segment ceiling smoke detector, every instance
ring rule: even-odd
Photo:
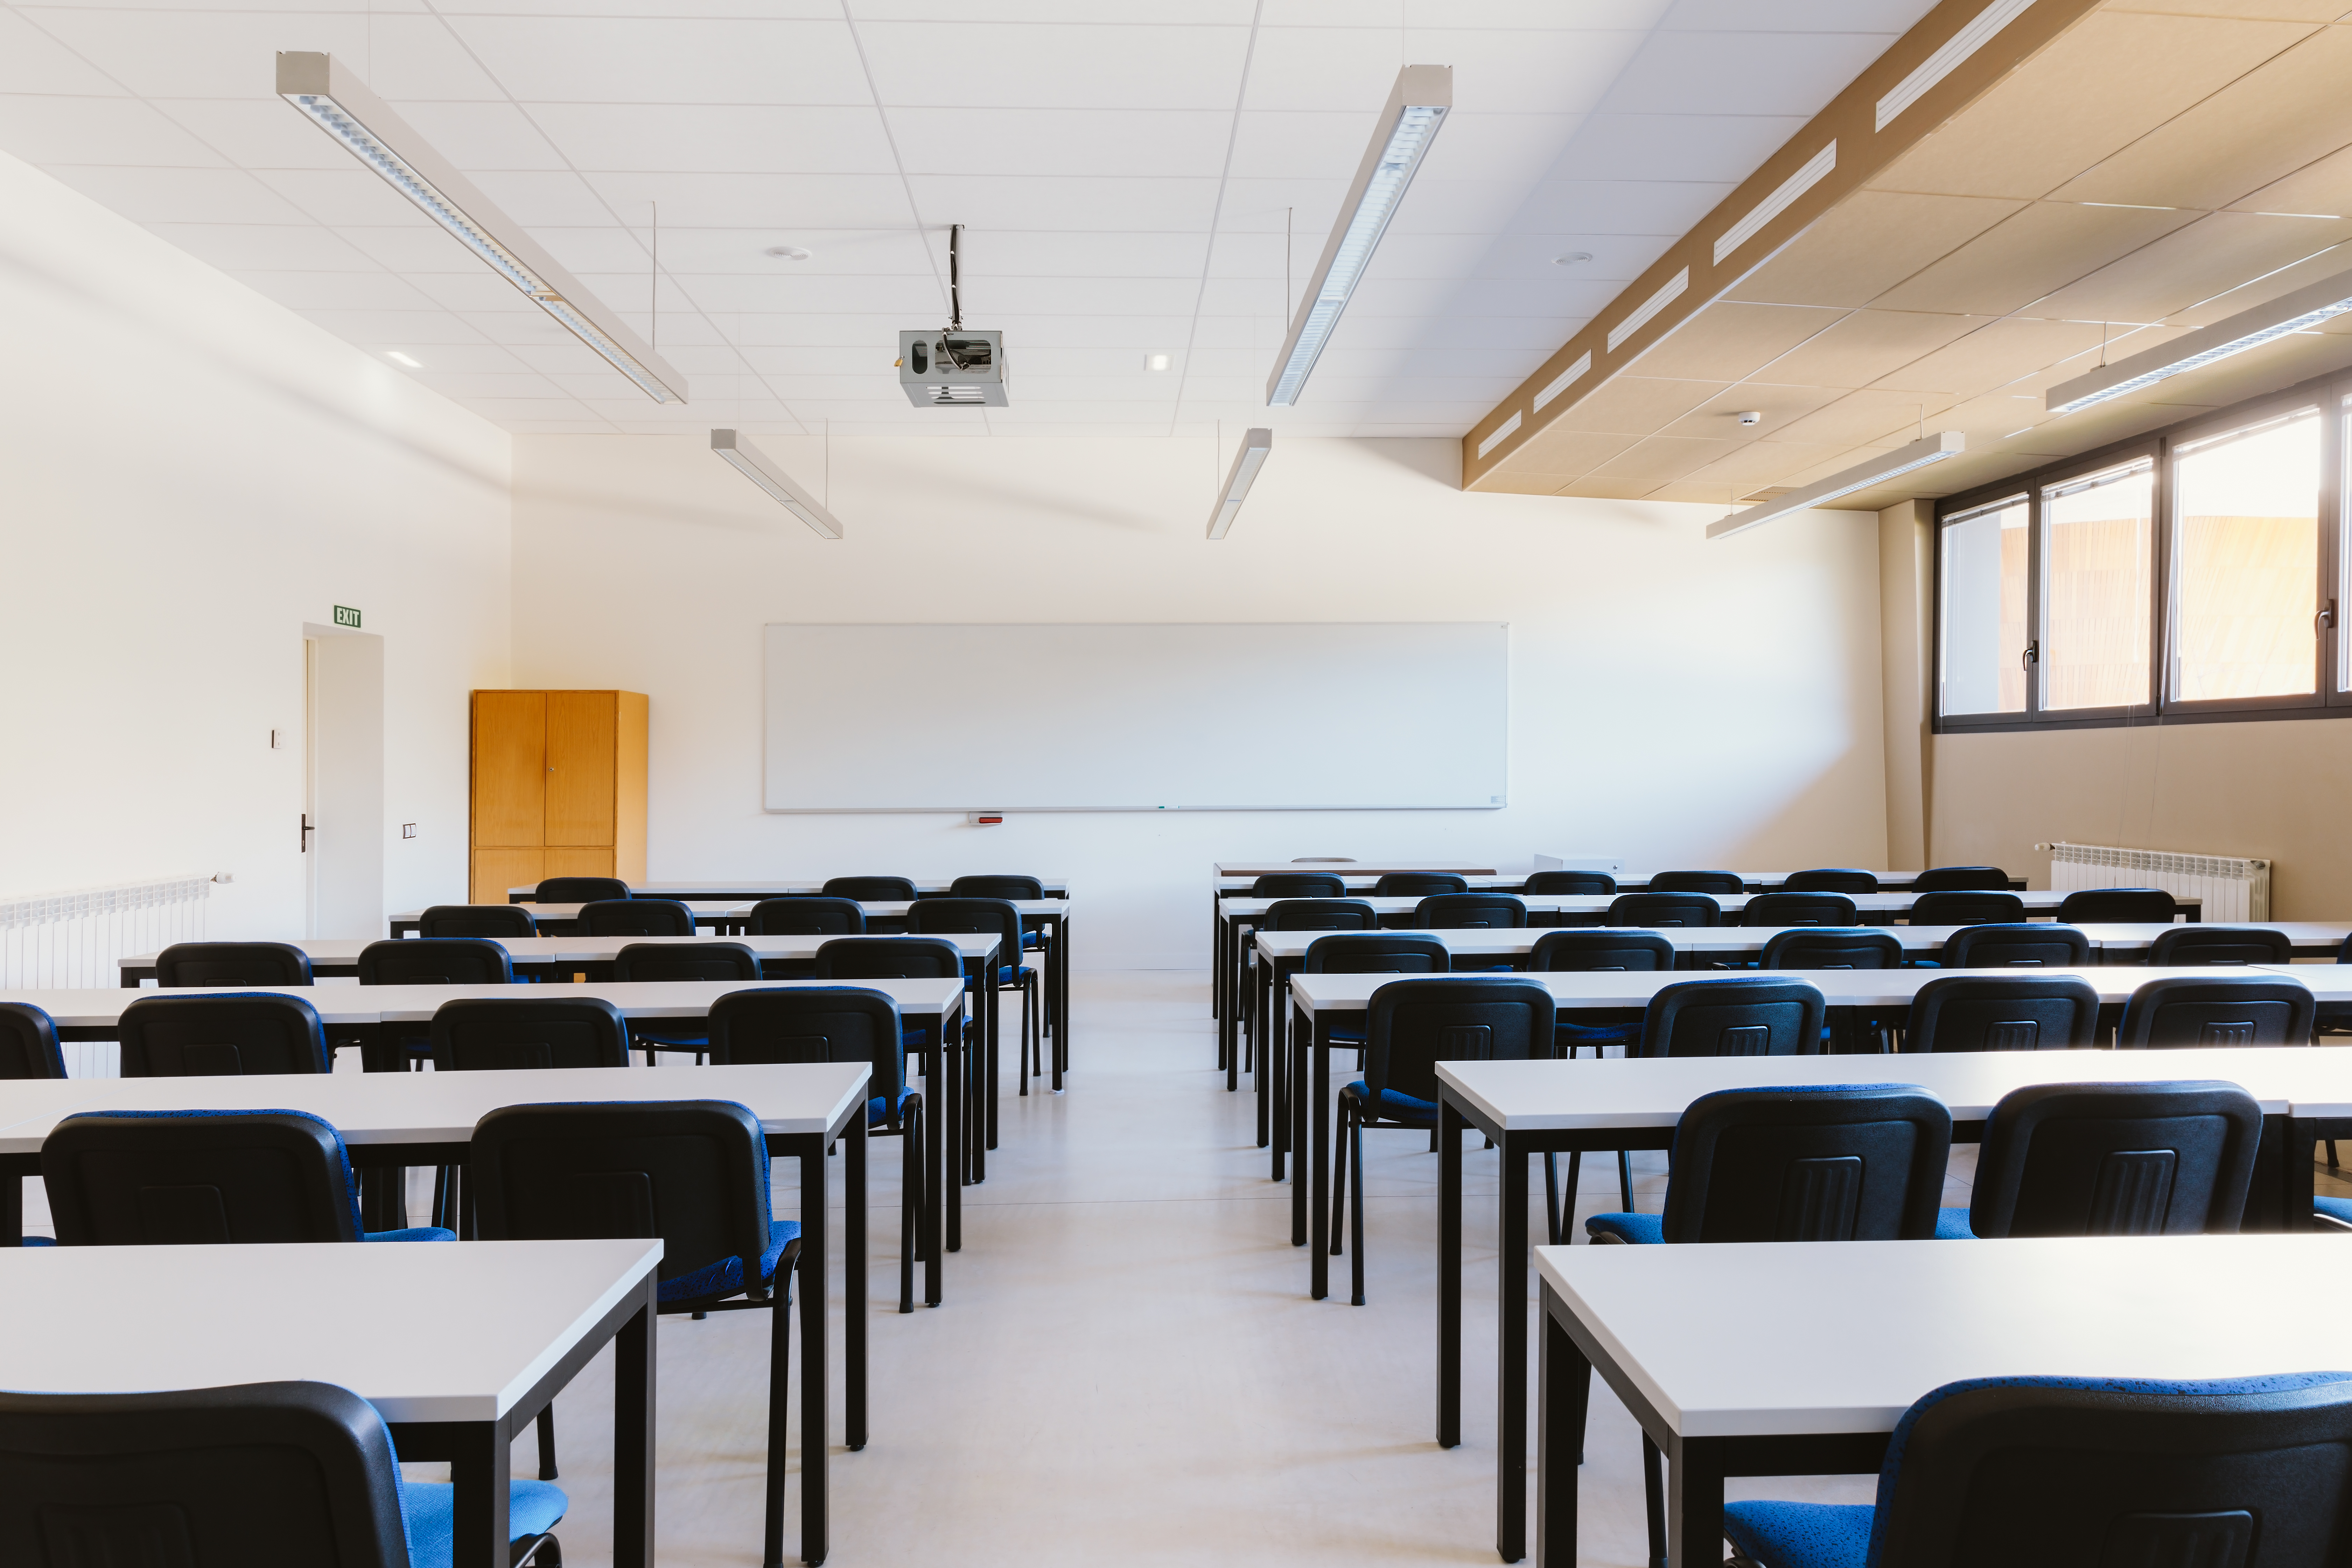
[[[1735,416],[1738,424],[1744,426],[1752,426],[1760,424],[1762,415],[1760,411],[1739,411]]]
[[[762,253],[767,257],[795,261],[804,261],[810,259],[813,254],[809,249],[797,246],[782,245],[767,247]]]
[[[1594,259],[1592,253],[1582,251],[1573,251],[1552,258],[1554,266],[1570,267],[1589,263]]]

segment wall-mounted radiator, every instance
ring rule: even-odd
[[[0,900],[0,989],[113,987],[121,984],[117,959],[205,936],[205,902],[211,883],[206,877],[189,876],[10,900]],[[111,1077],[118,1071],[119,1053],[114,1042],[68,1042],[62,1047],[68,1072],[72,1077]]]
[[[2059,891],[2116,887],[2156,887],[2179,896],[2202,898],[2201,918],[2208,921],[2263,921],[2269,918],[2271,861],[2231,857],[2177,853],[2060,842],[2046,847],[2052,851],[2051,887]]]

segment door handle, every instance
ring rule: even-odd
[[[308,853],[310,837],[316,830],[306,812],[301,815],[300,841],[300,852]]]

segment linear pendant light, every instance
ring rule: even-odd
[[[1965,434],[1949,429],[1929,436],[1810,485],[1791,491],[1715,522],[1706,530],[1708,540],[1725,538],[1786,515],[1822,504],[1965,451]]]
[[[1252,427],[1247,430],[1208,524],[1206,537],[1212,541],[1224,539],[1258,473],[1270,452],[1272,431],[1265,427]]]
[[[2160,345],[2051,388],[2044,400],[2051,413],[2068,414],[2125,395],[2177,374],[2191,371],[2306,329],[2352,310],[2352,271],[2331,277]]]
[[[322,52],[281,52],[277,55],[277,91],[419,208],[658,403],[688,401],[686,380],[633,332],[351,72]]]
[[[1452,103],[1452,67],[1413,64],[1402,69],[1358,173],[1281,350],[1267,386],[1268,405],[1294,405]]]
[[[844,537],[842,526],[827,509],[794,482],[763,453],[745,442],[735,430],[714,429],[709,433],[712,450],[793,514],[799,517],[812,531],[827,539],[839,540]]]

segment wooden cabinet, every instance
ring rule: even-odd
[[[645,694],[608,690],[478,690],[472,694],[471,902],[505,903],[509,889],[555,876],[612,876],[634,882],[646,879],[648,701]]]

